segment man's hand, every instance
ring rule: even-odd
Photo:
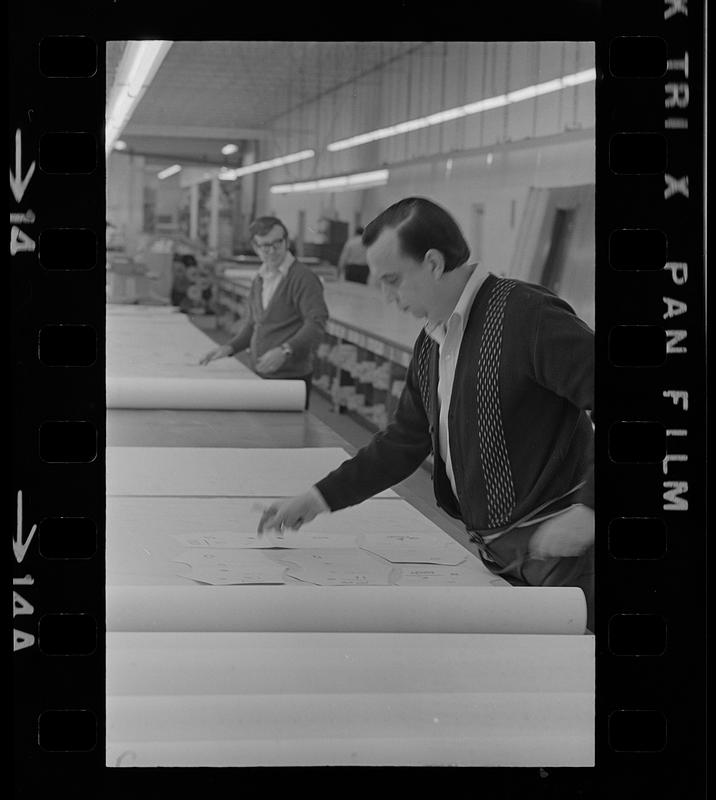
[[[542,523],[531,537],[529,543],[529,553],[531,558],[540,559],[559,557],[574,557],[579,555],[594,543],[594,511],[589,507],[580,504],[574,506]]]
[[[264,509],[258,527],[258,534],[271,530],[281,531],[285,528],[297,530],[304,524],[311,521],[320,513],[330,511],[319,491],[314,486],[308,491],[295,497],[274,503]]]
[[[273,348],[262,355],[256,362],[256,371],[259,373],[270,374],[279,369],[286,359],[288,355],[279,347]]]
[[[208,352],[200,359],[199,363],[202,365],[207,365],[212,361],[221,358],[231,356],[233,352],[231,347],[228,345],[222,345]]]

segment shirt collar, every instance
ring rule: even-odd
[[[478,268],[479,264],[476,263],[473,268],[453,311],[445,323],[427,321],[424,327],[425,333],[440,345],[444,343],[448,328],[455,325],[459,325],[461,335],[464,331],[465,321],[469,315],[475,297],[487,274]]]
[[[446,327],[444,323],[427,321],[424,326],[424,330],[426,334],[440,345],[442,345],[444,341],[446,333]]]
[[[287,271],[295,260],[295,256],[289,251],[287,251],[285,256],[278,268],[278,272],[282,277],[286,275]],[[258,271],[258,273],[262,278],[273,277],[275,273],[269,273],[264,264],[262,264]]]

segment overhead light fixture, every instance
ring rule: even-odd
[[[124,128],[153,78],[171,46],[172,42],[158,40],[128,41],[117,71],[115,81],[106,110],[105,141],[106,155],[110,153],[116,140]]]
[[[236,144],[227,144],[221,148],[221,153],[224,155],[231,155],[237,152],[239,148]]]
[[[327,145],[328,150],[334,152],[442,123],[463,117],[497,108],[596,80],[596,69],[592,68],[496,96],[399,123],[333,142]]]
[[[178,164],[175,164],[157,173],[157,177],[161,180],[165,179],[181,171],[182,167]]]
[[[222,177],[225,180],[232,180],[245,175],[304,160],[315,156],[315,151],[311,149],[306,150],[264,161],[226,171]]]
[[[114,146],[113,146],[115,150],[122,151],[127,149],[127,143],[122,140],[118,139],[114,142]]]
[[[272,194],[284,194],[319,191],[341,191],[361,189],[384,185],[388,182],[389,170],[383,169],[360,173],[355,173],[350,175],[331,177],[287,184],[276,184],[269,189]]]

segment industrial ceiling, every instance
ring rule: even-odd
[[[144,154],[158,166],[172,160],[234,165],[240,163],[242,145],[248,141],[270,137],[278,132],[279,119],[289,111],[360,77],[364,86],[370,83],[370,75],[392,60],[421,45],[415,42],[330,42],[226,41],[204,42],[179,41],[173,44],[121,136],[131,151]],[[108,42],[106,56],[107,96],[109,96],[126,42]],[[229,157],[221,155],[221,147],[231,141],[239,145],[239,152]]]

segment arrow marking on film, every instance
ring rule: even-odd
[[[33,525],[27,539],[23,541],[22,534],[22,491],[18,489],[17,498],[17,529],[16,536],[13,540],[13,550],[17,563],[21,563],[24,558],[37,529],[37,524]]]
[[[15,173],[10,168],[10,185],[16,202],[20,203],[35,170],[35,161],[32,162],[25,177],[22,177],[21,131],[17,128],[15,138]]]

